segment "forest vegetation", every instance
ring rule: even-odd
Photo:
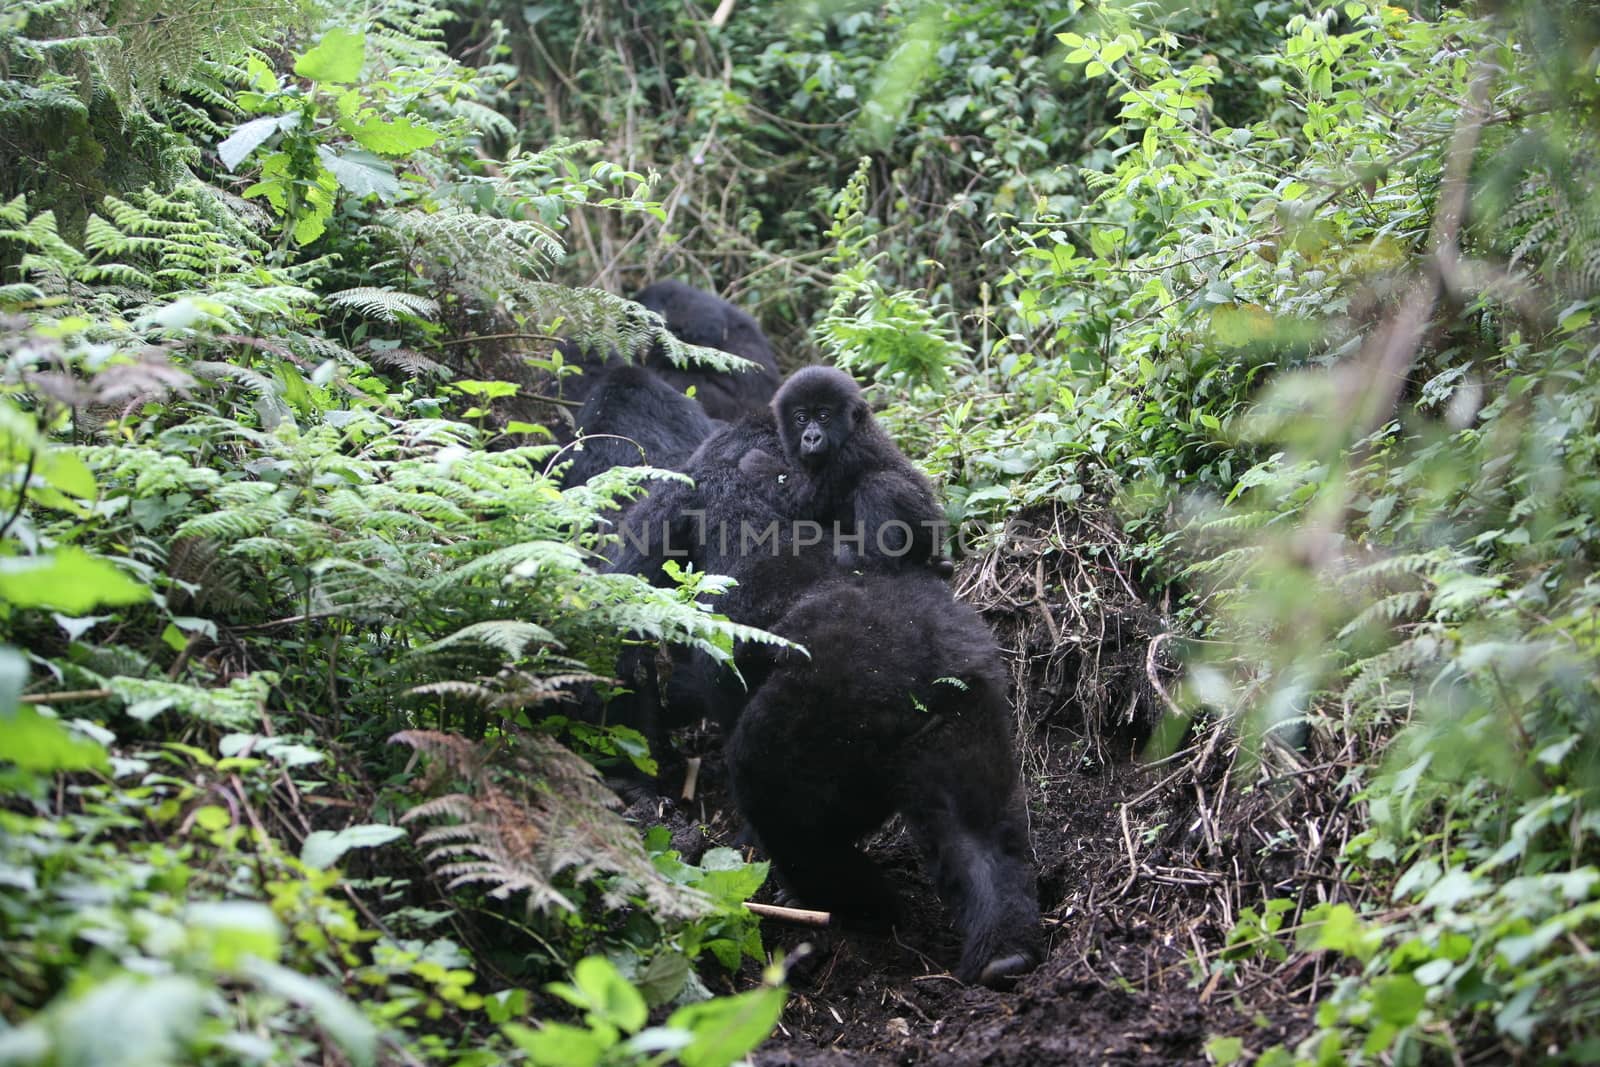
[[[75,1067],[192,1063],[538,1065],[794,1063],[1595,1063],[1600,1052],[1600,2],[1169,0],[371,0],[7,0],[0,21],[0,1064]],[[786,371],[821,361],[853,373],[886,430],[936,487],[952,531],[953,593],[980,610],[1005,652],[1050,956],[1010,992],[964,988],[950,976],[950,933],[894,825],[873,842],[912,892],[912,927],[882,935],[763,922],[745,903],[773,900],[767,863],[738,840],[706,727],[680,739],[708,768],[702,796],[620,804],[602,774],[657,766],[641,735],[579,715],[579,693],[612,687],[617,653],[641,636],[725,658],[753,633],[702,606],[721,579],[681,569],[665,588],[605,568],[606,511],[672,474],[624,467],[569,489],[571,345],[733,367],[728,355],[680,343],[627,295],[667,277],[720,294],[759,320]]]

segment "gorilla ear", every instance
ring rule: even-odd
[[[866,420],[870,413],[868,408],[865,402],[859,399],[852,405],[851,412],[851,421],[852,429],[859,427],[860,424]]]

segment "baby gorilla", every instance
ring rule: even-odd
[[[944,567],[938,533],[944,517],[929,483],[898,450],[874,419],[852,377],[831,367],[812,366],[796,372],[781,387],[771,402],[789,469],[794,512],[835,531],[839,561],[851,566],[868,557],[904,566]],[[747,472],[764,473],[759,453],[741,461]]]
[[[871,559],[857,572],[841,566],[826,547],[785,534],[790,514],[784,485],[746,470],[740,458],[781,448],[771,421],[752,416],[710,436],[685,467],[697,484],[668,486],[629,515],[619,568],[655,577],[668,555],[739,581],[716,606],[736,622],[759,626],[806,646],[811,656],[750,642],[738,645],[735,658],[749,692],[732,673],[696,656],[674,673],[668,705],[692,705],[724,722],[730,776],[737,804],[792,892],[806,903],[851,915],[881,917],[893,909],[894,892],[856,843],[897,812],[905,818],[962,938],[959,978],[1002,986],[1036,965],[1042,951],[1035,886],[1002,665],[985,623],[929,570],[896,570]]]

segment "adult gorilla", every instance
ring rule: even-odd
[[[600,369],[574,422],[584,439],[563,476],[563,488],[584,484],[593,476],[612,467],[646,465],[672,469],[684,463],[703,440],[719,426],[697,404],[648,368],[618,363]]]
[[[678,367],[672,364],[659,344],[654,346],[644,362],[682,393],[692,387],[699,402],[710,417],[728,421],[766,406],[781,379],[771,345],[752,316],[720,297],[675,280],[663,280],[647,286],[632,298],[638,303],[662,316],[674,336],[691,344],[718,349],[751,361],[756,367],[739,373],[718,371],[701,366]]]

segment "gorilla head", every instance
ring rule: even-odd
[[[943,513],[929,482],[896,447],[874,418],[853,378],[833,367],[811,366],[793,373],[771,401],[786,463],[791,467],[790,493],[794,515],[843,532],[835,535],[839,561],[852,565],[870,561],[895,566],[931,566],[945,574],[949,563],[939,554]]]
[[[839,456],[850,439],[871,416],[854,379],[831,367],[813,366],[799,370],[786,381],[772,402],[785,452],[791,461],[812,469],[824,466]]]

